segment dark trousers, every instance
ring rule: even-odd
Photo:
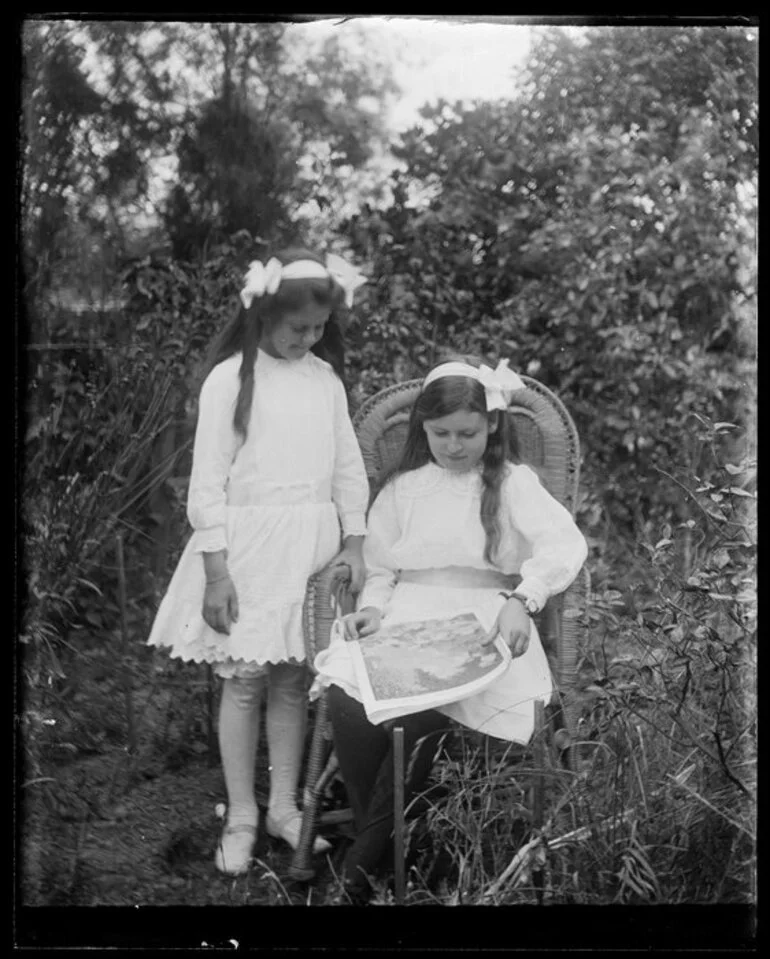
[[[346,854],[342,869],[344,880],[349,888],[365,889],[368,885],[365,876],[392,868],[393,839],[394,763],[391,730],[368,720],[363,705],[335,685],[327,691],[334,746],[354,818],[356,837]],[[405,785],[405,803],[424,788],[431,770],[434,754],[441,735],[449,731],[449,719],[436,711],[430,710],[402,717],[396,721],[404,728],[404,753],[407,770]]]

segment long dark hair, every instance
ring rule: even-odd
[[[331,277],[283,279],[276,293],[254,298],[248,310],[240,302],[237,314],[215,339],[212,344],[204,371],[204,378],[215,366],[237,353],[243,353],[239,370],[240,386],[233,418],[233,427],[244,441],[247,434],[254,389],[254,380],[258,346],[264,332],[272,329],[286,313],[300,310],[311,304],[329,308],[331,312],[322,336],[311,351],[331,365],[344,384],[344,345],[343,330],[345,315],[345,294],[341,286]],[[312,260],[323,265],[324,261],[320,255],[303,248],[290,248],[272,254],[284,265],[300,260]]]
[[[520,462],[519,447],[515,429],[506,411],[497,410],[487,413],[485,390],[481,383],[469,376],[444,376],[430,383],[418,396],[411,410],[406,440],[400,461],[386,481],[390,481],[402,473],[417,469],[433,461],[423,423],[449,415],[459,411],[476,412],[488,417],[490,429],[485,450],[481,460],[482,493],[480,511],[480,519],[486,535],[484,558],[491,563],[500,543],[500,492],[507,462]],[[462,355],[448,358],[477,368],[482,364],[477,357]]]

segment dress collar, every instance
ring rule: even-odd
[[[460,485],[470,485],[476,482],[480,478],[482,471],[482,467],[478,465],[468,470],[461,471],[449,470],[432,461],[427,464],[425,469],[431,473],[435,478],[447,484],[455,486]]]
[[[259,346],[257,352],[257,360],[264,365],[279,367],[288,367],[297,368],[305,366],[312,362],[311,357],[313,351],[309,351],[298,359],[290,359],[274,357],[265,351]]]

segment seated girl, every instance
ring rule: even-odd
[[[474,358],[466,357],[438,365],[428,374],[412,410],[402,459],[371,506],[364,549],[367,577],[355,611],[344,619],[345,639],[366,639],[384,624],[441,617],[475,607],[482,622],[495,623],[485,640],[491,644],[499,633],[513,655],[504,673],[484,690],[455,703],[402,717],[405,753],[409,757],[405,799],[423,789],[431,769],[437,739],[448,726],[447,718],[500,739],[526,744],[534,731],[534,702],[549,703],[553,689],[548,663],[532,616],[573,582],[586,558],[587,544],[568,511],[545,490],[533,469],[520,462],[514,429],[505,411],[512,392],[525,384],[501,363],[494,372]],[[346,641],[337,640],[316,657],[317,685],[327,686],[334,744],[353,813],[356,837],[343,859],[343,880],[353,902],[366,902],[370,876],[387,867],[392,850],[393,788],[391,737],[387,727],[372,724],[366,717]]]

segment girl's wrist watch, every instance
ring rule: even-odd
[[[537,614],[540,610],[540,606],[535,600],[517,592],[511,592],[513,593],[504,594],[508,599],[515,598],[519,600],[523,605],[527,614],[531,617]]]

